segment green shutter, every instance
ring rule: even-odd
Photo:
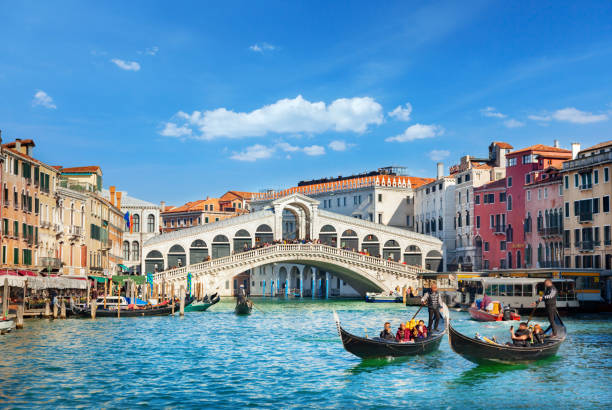
[[[2,246],[2,263],[5,264],[6,264],[6,246]]]
[[[18,263],[19,265],[19,250],[18,248],[14,248],[14,253],[13,264],[17,265]]]

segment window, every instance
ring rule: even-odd
[[[599,213],[599,198],[592,198],[592,213]]]
[[[530,201],[531,199],[531,190],[527,190],[526,195],[527,201]]]
[[[508,158],[507,161],[507,166],[509,167],[518,165],[517,164],[517,159],[515,158]]]
[[[476,228],[479,229],[480,227],[480,216],[476,216]]]
[[[489,251],[489,242],[484,242],[484,251]]]
[[[575,247],[579,247],[580,241],[580,229],[574,229],[574,245]]]
[[[548,197],[548,189],[546,186],[544,189],[544,198],[547,199]]]
[[[471,181],[470,180],[470,174],[466,174],[465,177],[465,182]]]
[[[510,211],[512,210],[512,197],[510,194],[507,199],[507,210]]]
[[[607,246],[611,244],[611,229],[610,225],[606,225],[605,227],[604,225],[604,245]]]
[[[133,232],[140,232],[140,217],[138,214],[134,214],[133,217]]]
[[[512,187],[512,177],[508,177],[507,180],[507,185],[508,187]]]
[[[604,182],[609,182],[609,168],[607,167],[603,169],[604,173]]]
[[[565,175],[567,176],[564,176],[564,185],[566,190],[569,189],[569,176]]]
[[[569,218],[570,215],[569,202],[565,202],[565,217],[568,218]]]
[[[534,162],[534,160],[533,155],[523,155],[522,158],[522,163],[524,164],[528,164]]]
[[[564,247],[566,248],[570,248],[570,231],[568,230],[564,230]]]
[[[594,184],[598,184],[599,182],[599,172],[596,168],[593,172],[593,182]]]
[[[378,194],[378,202],[382,202],[382,198],[383,198],[382,194]]]
[[[343,197],[343,206],[347,206],[345,205],[347,204],[346,197]]]
[[[13,264],[19,264],[19,248],[14,248],[13,251]],[[17,162],[16,160],[15,162]]]
[[[526,174],[525,177],[525,184],[529,184],[531,181],[530,174]]]
[[[506,200],[506,194],[505,192],[501,192],[500,194],[499,192],[499,202],[505,202]]]
[[[209,217],[205,217],[205,223],[209,223]]]
[[[132,244],[132,260],[137,261],[140,259],[139,247],[139,243],[135,241]]]
[[[337,198],[337,207],[340,207],[341,205],[341,198]]]
[[[459,176],[457,182],[457,184],[461,184],[462,183],[462,179],[461,176]]]
[[[576,174],[574,174],[574,184],[576,188],[579,186],[579,176],[576,172]]]
[[[129,242],[125,241],[123,243],[123,259],[127,261],[128,260],[130,260],[130,247]]]
[[[154,215],[150,214],[147,218],[147,232],[152,233],[154,233],[155,229],[155,219]]]
[[[602,210],[605,214],[606,213],[610,212],[610,196],[604,196],[602,199]]]
[[[475,204],[478,205],[480,204],[480,197],[479,195],[475,195],[474,198]]]
[[[506,241],[500,241],[500,250],[506,250]]]
[[[382,221],[382,214],[378,214],[378,223],[380,224],[384,223]]]

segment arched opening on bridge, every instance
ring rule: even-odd
[[[340,244],[341,248],[348,250],[355,251],[355,252],[359,250],[359,240],[356,232],[350,229],[344,231],[341,237],[341,242]]]
[[[312,222],[312,216],[310,210],[306,204],[299,202],[291,202],[286,204],[285,204],[282,210],[282,238],[287,240],[298,239],[310,239],[310,234]]]
[[[319,235],[319,239],[321,243],[333,247],[337,247],[337,236],[336,229],[331,225],[324,225],[321,229]]]
[[[252,247],[252,240],[249,232],[243,229],[239,229],[241,230],[237,231],[234,237],[234,248],[235,252],[242,252],[248,250]]]
[[[299,217],[297,211],[288,209],[284,209],[282,217],[282,238],[285,240],[293,240],[299,238],[299,226],[298,228],[299,221]]]
[[[190,250],[189,265],[206,261],[208,254],[208,249],[206,244],[202,239],[197,239],[190,244]]]
[[[262,224],[257,227],[255,234],[255,241],[256,245],[261,244],[268,243],[272,243],[273,241],[273,232],[271,227],[270,226],[266,224]]]
[[[425,268],[429,270],[434,271],[441,272],[443,269],[443,265],[442,261],[443,261],[442,255],[439,251],[434,250],[427,252],[425,263]]]
[[[153,250],[148,253],[145,258],[145,273],[154,273],[163,270],[164,262],[162,253],[156,250]]]
[[[414,245],[409,245],[405,250],[404,257],[404,261],[406,265],[422,267],[422,255],[421,250],[418,246]]]
[[[300,274],[299,269],[295,266],[293,266],[290,271],[289,274],[289,284],[290,288],[289,292],[295,291],[299,291],[300,285]]]
[[[230,254],[230,245],[229,240],[226,236],[222,235],[218,235],[214,237],[212,244],[212,250],[211,259],[215,259],[231,255]]]
[[[168,253],[168,269],[170,269],[185,266],[186,264],[186,253],[183,247],[177,244],[171,247]]]
[[[394,240],[388,240],[383,247],[383,259],[390,259],[394,261],[399,262],[401,258],[401,250],[400,246],[398,242]]]
[[[368,234],[364,239],[361,246],[362,250],[371,256],[380,257],[380,244],[378,238],[372,234]]]

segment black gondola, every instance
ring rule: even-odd
[[[171,315],[173,311],[172,303],[162,305],[149,307],[129,309],[121,309],[119,317],[132,317],[155,316]],[[78,317],[88,318],[91,317],[91,308],[82,308],[75,306],[71,308],[72,314]],[[96,317],[118,317],[118,314],[117,309],[112,309],[96,308]],[[186,298],[185,302],[185,306],[188,306],[196,299],[192,297],[190,298]],[[180,308],[180,302],[176,302],[174,305],[174,312],[178,312]]]
[[[414,343],[400,343],[387,341],[377,338],[366,338],[353,335],[342,328],[339,318],[334,310],[334,316],[338,332],[341,338],[345,350],[363,359],[371,358],[394,357],[398,357],[418,355],[430,353],[437,350],[446,331],[434,333],[425,339],[415,341]]]
[[[566,339],[566,329],[557,311],[555,318],[557,329],[557,336],[551,336],[552,330],[552,325],[543,333],[548,336],[543,344],[529,346],[525,347],[496,344],[465,336],[453,328],[449,319],[448,322],[448,337],[450,346],[454,351],[468,360],[478,364],[487,363],[521,363],[530,362],[555,355],[561,344]]]

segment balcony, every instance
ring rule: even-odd
[[[590,211],[589,213],[580,213],[578,217],[578,222],[581,223],[591,223],[593,220],[593,215]]]
[[[579,248],[579,251],[584,252],[592,252],[596,246],[600,246],[600,241],[583,241],[581,242],[577,242],[575,246]]]
[[[40,265],[51,269],[58,269],[61,267],[61,263],[60,259],[51,257],[41,257],[40,260]]]
[[[101,246],[103,250],[108,250],[112,249],[112,240],[108,240],[106,241],[102,241],[101,244],[102,244]]]
[[[73,225],[69,227],[69,231],[70,235],[75,236],[83,236],[83,229],[79,226],[77,226]]]
[[[612,245],[612,240],[604,240],[604,246],[608,246]]]
[[[587,184],[583,184],[579,185],[579,189],[582,190],[588,190],[592,189],[592,183],[585,183]]]
[[[563,228],[561,227],[539,227],[538,230],[538,234],[542,236],[559,236],[563,234]]]
[[[493,228],[493,232],[496,234],[506,234],[507,226],[505,225],[495,225]]]
[[[573,170],[597,165],[612,161],[612,152],[605,152],[600,154],[592,155],[587,157],[574,159],[563,163],[563,171],[565,172]]]

